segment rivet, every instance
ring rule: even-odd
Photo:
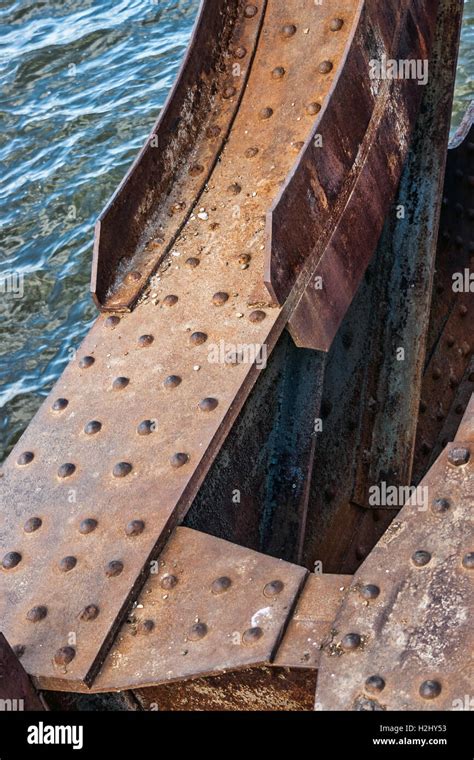
[[[470,453],[469,449],[462,447],[457,447],[450,450],[448,454],[448,462],[454,466],[461,466],[467,464],[470,458]]]
[[[27,465],[32,462],[34,458],[34,454],[33,453],[29,451],[25,451],[18,457],[17,462],[18,465],[23,466]]]
[[[256,643],[263,635],[263,630],[259,627],[252,627],[243,632],[242,638],[242,643],[246,645],[252,645]]]
[[[356,633],[349,633],[344,636],[341,642],[341,644],[344,650],[349,651],[357,649],[361,643],[361,636]]]
[[[283,36],[288,37],[292,37],[296,32],[297,31],[297,27],[293,24],[287,24],[283,26],[282,31]]]
[[[234,51],[234,56],[239,59],[241,59],[245,57],[247,53],[246,47],[240,46]]]
[[[231,579],[226,576],[222,576],[213,581],[211,588],[212,593],[217,595],[225,592],[229,589],[232,584]]]
[[[224,99],[229,99],[235,96],[237,91],[235,87],[233,86],[228,86],[226,87],[225,87],[222,95]]]
[[[274,112],[272,108],[268,107],[265,107],[259,111],[259,116],[262,120],[266,120],[272,117],[272,116]]]
[[[58,468],[57,475],[59,478],[64,479],[69,477],[73,475],[76,469],[75,465],[71,463],[64,463]]]
[[[121,319],[117,316],[110,316],[105,319],[104,326],[108,328],[114,328],[119,324],[120,320]]]
[[[245,152],[245,157],[249,158],[253,158],[254,157],[258,154],[259,150],[257,147],[249,147]]]
[[[59,565],[59,569],[63,572],[68,572],[75,567],[77,563],[77,559],[73,556],[66,556],[60,560]]]
[[[177,387],[181,384],[182,380],[180,376],[174,375],[169,375],[163,382],[164,387],[168,389],[172,389]]]
[[[186,453],[179,452],[172,455],[170,459],[170,463],[173,467],[177,468],[181,467],[187,463],[189,458]]]
[[[474,552],[471,552],[464,555],[462,562],[463,567],[467,569],[474,569]]]
[[[178,296],[174,295],[167,295],[163,300],[163,305],[169,307],[173,306],[174,305],[178,302]]]
[[[154,337],[152,335],[146,334],[139,337],[138,342],[139,347],[147,347],[151,345],[154,341]]]
[[[266,597],[272,597],[276,596],[282,592],[284,588],[284,583],[280,580],[273,580],[265,585],[263,592]]]
[[[332,62],[325,60],[319,64],[318,69],[319,73],[323,74],[327,74],[328,73],[332,70],[333,66]]]
[[[414,565],[418,567],[422,567],[428,564],[431,560],[431,555],[429,552],[422,550],[417,550],[412,556],[412,561]]]
[[[199,345],[203,344],[207,339],[207,334],[202,332],[197,331],[199,332],[195,332],[190,336],[190,340],[191,344],[196,346]]]
[[[306,113],[310,115],[316,115],[321,109],[321,105],[316,102],[312,102],[306,105]]]
[[[76,653],[74,648],[70,646],[66,646],[61,648],[55,653],[54,657],[54,661],[56,665],[60,666],[64,666],[70,663],[74,658]]]
[[[302,141],[296,141],[292,142],[291,146],[295,152],[300,152],[304,145],[304,142]]]
[[[374,599],[378,597],[380,593],[380,589],[377,585],[371,584],[367,584],[360,588],[360,593],[363,598],[367,600]]]
[[[241,190],[242,190],[241,186],[237,183],[234,183],[228,186],[228,190],[231,194],[236,195],[240,194]]]
[[[114,465],[113,470],[113,477],[119,478],[126,477],[132,470],[132,465],[127,462],[119,462]]]
[[[143,436],[151,434],[155,430],[156,426],[156,422],[152,420],[142,420],[137,427],[137,431],[138,435]]]
[[[121,390],[127,387],[130,381],[127,377],[120,376],[120,377],[115,378],[113,381],[112,386],[114,390]]]
[[[55,411],[61,411],[65,409],[68,405],[68,400],[63,398],[59,398],[54,401],[54,402],[52,406],[52,410]]]
[[[2,567],[7,570],[14,569],[20,562],[23,556],[19,552],[11,551],[4,555],[2,562]]]
[[[99,421],[93,420],[94,421],[90,421],[85,425],[84,429],[84,433],[88,435],[92,435],[98,433],[101,429],[102,425]]]
[[[198,176],[204,171],[204,167],[202,165],[198,164],[193,164],[189,169],[188,171],[189,175],[194,177]]]
[[[79,618],[84,621],[88,622],[96,619],[99,613],[99,608],[95,605],[91,604],[86,606],[79,615]]]
[[[438,681],[430,680],[426,680],[420,685],[419,692],[420,696],[424,699],[433,699],[439,696],[442,689],[441,685]]]
[[[436,514],[440,514],[444,513],[449,510],[450,506],[449,500],[445,498],[438,498],[433,501],[431,507],[432,512]]]
[[[367,678],[365,682],[365,687],[366,691],[373,693],[377,692],[381,692],[385,687],[385,681],[380,675],[374,675]]]
[[[342,19],[338,18],[334,18],[330,23],[330,27],[331,31],[338,31],[342,28],[343,24],[344,23]]]
[[[187,638],[192,641],[197,641],[205,637],[208,631],[207,624],[200,622],[193,624],[189,630],[188,635],[187,633]]]
[[[251,260],[251,256],[248,254],[241,254],[238,258],[238,263],[242,265],[248,264]]]
[[[25,646],[21,644],[17,644],[12,647],[12,649],[18,659],[21,659],[25,652]]]
[[[212,298],[212,303],[217,306],[221,306],[228,301],[229,297],[228,293],[219,291],[215,293]]]
[[[177,584],[178,580],[176,576],[171,574],[166,574],[161,578],[160,583],[161,588],[165,590],[170,590],[174,588]]]
[[[125,276],[125,280],[124,280],[127,284],[139,281],[140,280],[142,276],[140,272],[138,271],[131,271]]]
[[[112,560],[106,565],[105,573],[107,577],[114,577],[120,575],[122,572],[124,567],[122,562],[118,560]]]
[[[284,67],[280,66],[276,66],[272,71],[272,75],[273,79],[279,79],[283,78],[286,72],[285,71]]]
[[[47,606],[40,605],[32,608],[28,611],[26,617],[28,621],[36,623],[44,619],[47,615]]]
[[[140,633],[148,634],[152,632],[155,627],[155,624],[153,620],[150,619],[146,619],[148,620],[141,621],[139,625],[139,629]]]
[[[251,18],[255,17],[258,12],[258,8],[254,5],[250,4],[246,6],[244,10],[244,14],[246,18]]]
[[[79,367],[82,369],[86,369],[92,366],[95,362],[95,358],[89,355],[81,358],[79,362]]]
[[[144,520],[136,519],[129,522],[126,527],[125,530],[126,535],[131,537],[139,535],[144,531],[145,525]]]
[[[256,311],[251,312],[249,316],[249,321],[253,323],[257,323],[262,321],[265,319],[266,315],[265,311],[259,310],[254,310]]]
[[[214,139],[218,137],[220,135],[221,131],[221,127],[217,125],[212,125],[206,128],[206,137],[210,139]]]
[[[31,517],[25,522],[24,526],[24,530],[26,533],[30,533],[34,532],[40,528],[42,524],[42,520],[38,517]]]
[[[201,411],[208,412],[212,411],[217,408],[218,404],[218,400],[214,398],[208,397],[200,401],[198,406]]]
[[[94,531],[98,524],[97,520],[91,518],[87,518],[82,520],[79,527],[79,532],[85,535],[90,533]]]

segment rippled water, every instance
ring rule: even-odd
[[[3,168],[0,190],[0,218],[3,231],[0,246],[0,272],[18,272],[23,278],[23,297],[18,297],[22,281],[7,282],[16,293],[0,294],[0,461],[15,442],[69,359],[69,349],[78,345],[95,314],[88,292],[93,227],[96,217],[132,161],[157,116],[174,79],[189,38],[199,0],[156,2],[149,0],[20,0],[16,2],[0,1],[0,159]],[[453,124],[459,123],[465,104],[472,98],[474,2],[467,0]]]

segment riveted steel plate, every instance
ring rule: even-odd
[[[353,576],[347,575],[321,574],[309,575],[287,628],[285,635],[279,647],[273,664],[276,666],[298,668],[317,668],[324,641],[329,637],[332,625],[342,600],[350,585]]]
[[[44,706],[41,700],[35,691],[28,676],[22,666],[17,656],[20,652],[15,653],[11,648],[3,635],[0,632],[0,712],[5,711],[23,711],[44,710]]]
[[[307,573],[305,569],[190,529],[177,528],[157,561],[156,572],[151,574],[128,621],[124,624],[104,665],[93,686],[93,690],[107,691],[146,686],[231,670],[271,661]]]
[[[316,700],[325,710],[442,710],[465,709],[465,700],[472,690],[472,652],[474,643],[470,616],[473,604],[474,533],[472,519],[472,506],[474,502],[474,440],[466,441],[458,440],[448,445],[420,485],[422,490],[413,504],[407,503],[357,572],[333,625],[333,636],[325,647],[320,663]]]

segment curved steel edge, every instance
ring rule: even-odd
[[[371,0],[364,0],[360,6],[359,20],[327,103],[315,124],[313,133],[268,216],[265,282],[272,296],[281,304],[287,299],[292,302],[288,328],[298,346],[327,351],[353,298],[380,236],[384,221],[397,187],[424,89],[415,81],[406,79],[378,81],[369,79],[369,62],[384,55],[389,59],[427,59],[434,35],[438,2],[399,3],[392,0],[387,8]],[[322,148],[314,142],[317,135],[322,137]],[[355,250],[353,240],[359,241]]]

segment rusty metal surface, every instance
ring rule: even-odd
[[[178,527],[157,561],[156,572],[152,571],[127,622],[123,626],[92,688],[96,691],[113,691],[181,680],[271,662],[307,574],[305,569],[252,551],[194,530]]]
[[[277,666],[295,668],[310,668],[314,669],[318,667],[321,651],[324,642],[330,634],[332,624],[342,600],[352,580],[352,575],[310,574],[306,582],[276,655],[273,664]]]
[[[472,520],[474,469],[474,437],[450,443],[421,483],[427,494],[426,510],[406,504],[354,577],[350,592],[346,596],[335,620],[332,640],[325,646],[320,664],[316,700],[325,710],[444,710],[461,709],[472,685],[472,654],[473,640],[470,613],[474,599],[472,574],[474,534]],[[472,405],[462,431],[472,430]]]
[[[31,684],[29,677],[22,666],[18,658],[19,652],[15,653],[9,645],[2,633],[0,633],[0,712],[5,711],[41,711],[45,709],[42,701]]]

